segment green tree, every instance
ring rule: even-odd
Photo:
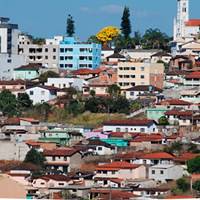
[[[43,83],[47,82],[48,78],[58,78],[59,76],[59,74],[53,71],[48,71],[44,73],[39,76],[39,80],[42,84]]]
[[[67,20],[67,25],[66,32],[68,37],[73,37],[73,36],[75,32],[75,27],[73,18],[69,13]]]
[[[190,186],[190,184],[185,180],[187,179],[181,178],[176,181],[177,188],[183,192],[185,192],[189,190]]]
[[[129,38],[131,33],[131,27],[130,16],[130,12],[128,7],[125,7],[123,13],[123,15],[121,19],[121,30],[123,35],[125,39]]]
[[[169,125],[168,119],[164,116],[163,116],[161,117],[160,117],[158,121],[159,125],[160,125],[164,126]]]
[[[133,101],[130,105],[130,109],[134,111],[136,111],[142,108],[141,102],[140,104],[138,101]]]
[[[142,44],[143,48],[148,49],[162,49],[167,50],[169,46],[168,45],[168,44],[170,40],[170,38],[164,33],[162,33],[159,29],[155,29],[149,28],[151,29],[146,30],[145,34],[143,35]]]
[[[187,162],[187,169],[189,173],[200,173],[200,157],[197,157],[188,161]]]
[[[200,192],[200,181],[199,180],[195,182],[192,186],[193,189],[199,192]]]
[[[19,93],[17,99],[19,109],[23,111],[24,110],[31,107],[32,106],[32,102],[29,97],[30,96],[26,93]]]
[[[43,116],[43,120],[46,121],[48,118],[48,116],[51,111],[51,106],[47,103],[45,102],[41,104],[37,104],[34,106],[34,110],[40,115]]]
[[[100,44],[101,42],[97,39],[96,35],[91,35],[88,39],[87,41],[90,43],[95,43]]]
[[[42,153],[39,152],[33,148],[27,152],[24,162],[27,163],[31,163],[36,165],[37,166],[44,167],[44,163],[46,160]]]
[[[13,116],[19,114],[18,112],[17,105],[17,101],[15,95],[14,95],[8,90],[3,90],[0,94],[0,111],[5,115],[9,116]]]
[[[189,142],[187,151],[189,152],[196,153],[200,153],[200,150],[199,150],[197,145],[192,143],[190,143]]]
[[[92,91],[91,89],[90,94],[92,97],[95,97],[96,93],[93,89]]]
[[[134,32],[134,36],[133,39],[135,45],[137,45],[137,46],[142,44],[142,36],[140,32],[139,31],[135,31],[137,32]]]
[[[121,90],[119,86],[115,84],[112,84],[114,85],[110,85],[108,88],[108,91],[106,92],[108,92],[110,96],[114,97],[118,97],[120,94]]]
[[[67,108],[67,109],[69,113],[74,115],[75,116],[82,113],[84,111],[84,107],[83,104],[82,104],[76,100],[71,100]]]

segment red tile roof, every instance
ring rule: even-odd
[[[59,148],[51,150],[46,150],[43,152],[44,156],[71,156],[78,152],[80,152],[76,149],[72,148]]]
[[[192,72],[184,77],[187,79],[200,79],[200,71],[194,71],[196,72]]]
[[[7,80],[9,81],[4,80],[0,81],[0,85],[25,85],[26,82],[24,80],[18,79],[20,80]]]
[[[184,195],[181,195],[177,196],[170,196],[165,198],[168,199],[183,199],[181,200],[185,199],[189,199],[193,198],[193,196],[189,196],[188,194],[188,196]]]
[[[175,158],[175,161],[181,162],[185,162],[192,159],[197,157],[200,156],[200,154],[196,154],[187,152],[188,153],[183,153],[183,154]]]
[[[149,134],[151,135],[147,134],[140,134],[140,135],[133,139],[131,142],[146,142],[144,141],[153,142],[157,142],[161,141],[160,142],[164,139],[163,135],[159,134]]]
[[[191,105],[191,103],[183,100],[177,99],[167,99],[162,101],[157,105]]]
[[[164,152],[157,152],[153,153],[145,154],[139,157],[142,159],[171,159],[171,160],[175,158],[174,156],[168,153]]]
[[[95,70],[84,68],[86,69],[79,69],[72,72],[74,75],[85,75],[94,74],[98,74],[103,70],[99,69],[95,69]]]
[[[37,120],[33,118],[20,118],[20,120],[25,121],[32,123],[39,123],[39,120]]]
[[[200,19],[191,19],[185,23],[187,27],[188,26],[200,26]]]
[[[104,180],[108,180],[112,182],[120,184],[123,180],[124,182],[124,179],[114,178],[107,178],[99,177],[95,177],[94,180],[100,180],[98,181]]]
[[[126,135],[130,135],[132,139],[134,137],[135,137],[140,133],[133,133],[119,132],[111,132],[109,135],[109,137],[122,138],[126,137],[124,136]]]
[[[170,115],[183,116],[191,116],[193,114],[192,111],[181,111],[175,110],[172,110],[165,112],[165,115]]]
[[[67,182],[71,179],[67,176],[63,175],[45,175],[38,178],[46,180],[48,181],[49,180],[62,181],[66,181]]]
[[[154,120],[142,119],[134,119],[130,120],[113,120],[105,122],[104,121],[104,125],[113,125],[128,126],[148,126],[156,122],[152,121]]]
[[[142,165],[135,164],[131,164],[127,162],[121,161],[123,162],[118,161],[120,162],[114,162],[107,164],[101,165],[97,165],[99,166],[95,169],[98,170],[109,170],[107,171],[111,170],[112,172],[112,170],[117,171],[121,169],[135,169],[139,167],[140,166]]]

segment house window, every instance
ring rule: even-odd
[[[155,170],[152,170],[152,174],[155,174]]]
[[[53,48],[53,52],[56,52],[56,48]]]
[[[98,147],[97,149],[98,151],[102,151],[102,147]]]
[[[63,53],[64,53],[64,48],[60,48],[60,52]]]
[[[135,67],[131,67],[131,70],[135,70]]]
[[[56,60],[56,56],[53,56],[53,60]]]
[[[160,174],[164,174],[164,171],[162,170],[160,170]]]
[[[116,132],[120,132],[122,130],[120,128],[116,128]]]
[[[63,68],[64,66],[64,64],[60,64],[60,68]]]
[[[141,67],[141,71],[144,71],[144,67]]]
[[[48,52],[48,48],[45,48],[45,52]]]
[[[107,185],[108,183],[108,181],[106,180],[104,180],[104,185]]]
[[[133,96],[134,96],[134,92],[130,92],[130,95]]]
[[[125,128],[125,132],[128,132],[128,128]]]
[[[48,58],[48,56],[45,56],[46,61]]]
[[[30,91],[30,95],[33,95],[35,93],[32,91]]]
[[[115,171],[112,171],[112,174],[115,174]]]
[[[141,79],[144,79],[146,77],[143,75],[141,75]]]
[[[63,183],[58,183],[58,185],[63,186],[65,184]]]
[[[145,132],[145,128],[140,128],[140,132]]]

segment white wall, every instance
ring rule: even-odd
[[[144,126],[126,126],[118,125],[120,126],[116,125],[104,125],[103,127],[103,131],[106,132],[132,132],[139,133],[137,132],[150,133],[156,133],[158,132],[157,128],[155,124],[151,125],[150,127]],[[120,129],[120,131],[117,130]]]
[[[49,90],[38,87],[34,87],[34,88],[27,89],[26,92],[28,94],[30,98],[33,102],[33,104],[41,103],[46,102],[52,99],[56,98],[56,95],[52,95],[49,91]],[[33,92],[32,96],[31,93],[31,92]]]

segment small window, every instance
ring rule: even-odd
[[[144,79],[146,77],[143,75],[141,75],[141,79]]]
[[[122,130],[120,128],[116,128],[116,132],[120,132]]]
[[[34,92],[32,91],[30,91],[30,95],[34,95]]]
[[[144,71],[144,67],[141,67],[141,71]]]
[[[58,183],[58,185],[63,186],[65,184],[63,183]]]
[[[155,170],[152,170],[152,174],[155,174]]]
[[[45,48],[45,52],[48,52],[48,48]]]
[[[97,151],[98,149],[98,151],[102,151],[102,147],[98,147]]]
[[[56,48],[53,48],[53,52],[56,52]]]
[[[164,171],[162,170],[160,170],[160,174],[164,174]]]

